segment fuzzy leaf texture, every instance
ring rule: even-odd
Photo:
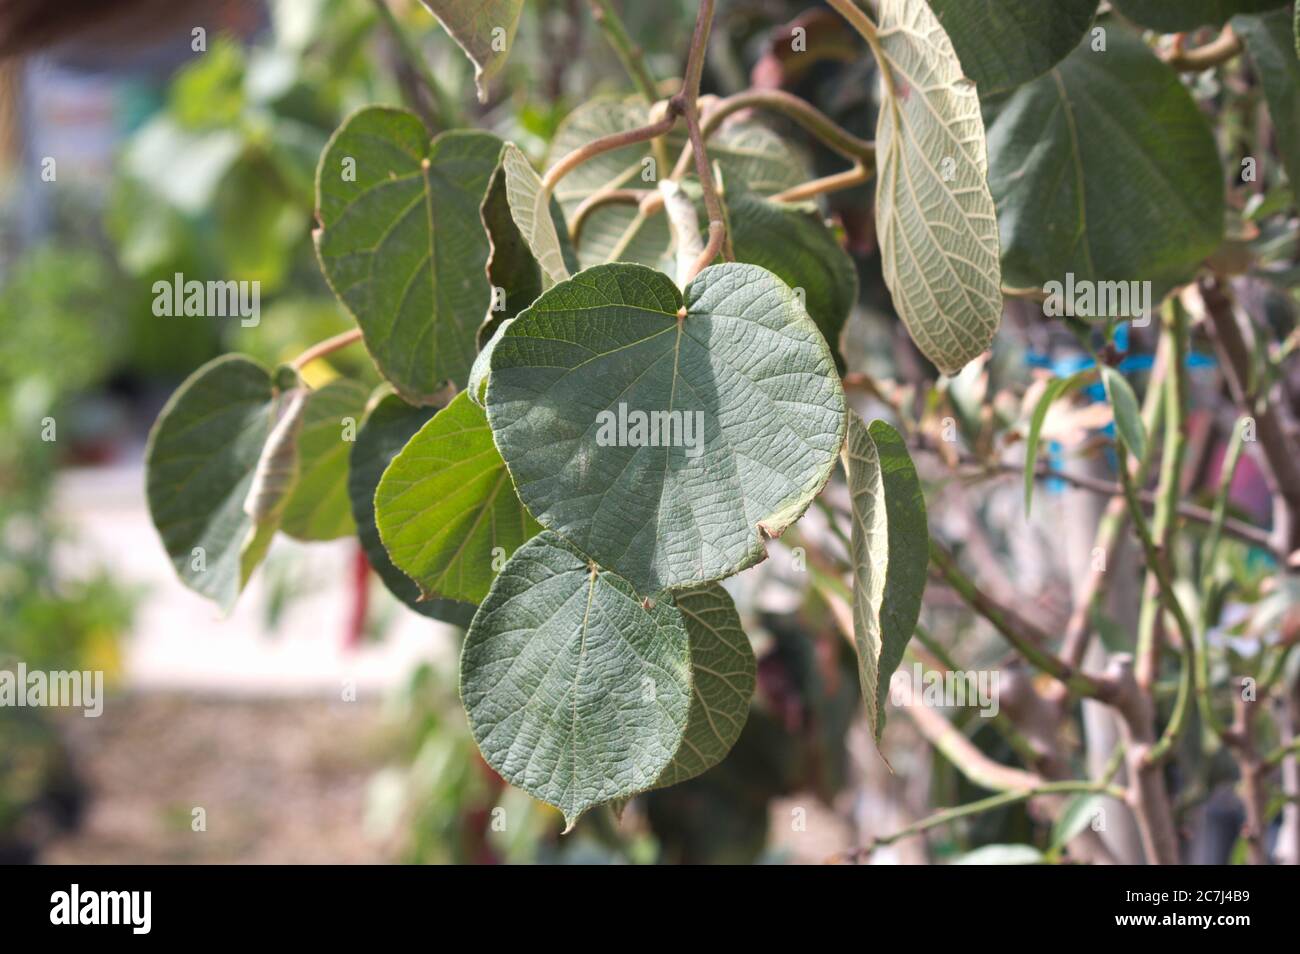
[[[476,351],[476,333],[492,297],[485,273],[489,248],[479,211],[497,165],[502,143],[495,135],[473,131],[445,131],[430,142],[424,126],[414,114],[396,108],[369,107],[352,114],[335,133],[322,154],[317,173],[318,228],[316,245],[321,267],[332,289],[357,319],[367,348],[381,373],[410,403],[430,403],[449,379],[463,389]]]
[[[829,477],[844,436],[844,395],[826,342],[789,287],[757,265],[726,264],[706,268],[683,292],[664,274],[631,263],[593,267],[556,286],[504,328],[492,352],[486,404],[494,437],[525,505],[541,523],[647,595],[719,579],[753,565],[765,556],[763,536],[777,536],[801,515]]]
[[[645,607],[627,580],[591,564],[549,531],[526,543],[506,564],[472,623],[461,656],[461,694],[472,732],[485,761],[507,781],[564,812],[567,830],[591,807],[652,788],[677,751],[686,728],[691,696],[691,663],[688,633],[681,614],[666,599]]]
[[[976,87],[964,75],[945,31],[923,0],[880,0],[878,39],[884,98],[879,114],[876,138],[878,173],[876,218],[885,280],[899,314],[922,353],[945,374],[954,374],[989,347],[1000,322],[1002,307],[997,218],[988,184],[985,133]]]
[[[900,434],[882,420],[867,426],[851,411],[844,460],[852,505],[851,554],[853,569],[853,621],[861,687],[872,735],[878,742],[883,731],[890,678],[900,663],[918,620],[928,565],[928,529],[924,500],[916,473]]]

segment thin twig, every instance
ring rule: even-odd
[[[1165,63],[1177,70],[1185,72],[1198,72],[1210,69],[1232,59],[1242,52],[1243,44],[1230,25],[1225,25],[1218,37],[1206,44],[1189,50],[1181,46],[1177,47],[1163,57]]]
[[[1123,790],[1103,782],[1068,780],[1064,781],[1048,782],[1025,790],[1005,792],[959,806],[942,810],[891,834],[875,838],[867,845],[838,853],[830,858],[832,862],[855,862],[863,860],[878,848],[961,819],[1045,795],[1058,794],[1103,794],[1121,799],[1125,796]]]
[[[931,538],[930,545],[931,561],[956,592],[978,613],[992,624],[1023,657],[1036,667],[1052,676],[1076,694],[1105,701],[1113,697],[1113,688],[1105,681],[1078,671],[1045,648],[1049,642],[1048,636],[1032,624],[992,599],[961,571],[953,557],[944,546]]]
[[[705,53],[714,13],[715,0],[701,0],[681,90],[670,99],[670,112],[679,111],[684,117],[708,220],[708,241],[705,248],[684,278],[688,282],[713,261],[721,251],[728,260],[733,259],[727,241],[725,220],[700,126],[698,111],[698,100]]]
[[[290,363],[295,370],[301,370],[313,361],[349,345],[361,339],[362,335],[360,328],[355,328],[317,343],[303,352]]]

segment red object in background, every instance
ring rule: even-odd
[[[352,601],[344,637],[344,646],[348,649],[356,649],[363,639],[369,602],[370,566],[361,545],[358,541],[355,546],[351,577]]]

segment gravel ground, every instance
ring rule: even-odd
[[[79,828],[54,840],[40,856],[45,863],[370,863],[391,861],[393,849],[368,839],[362,830],[366,787],[385,750],[378,703],[368,701],[204,699],[167,694],[138,693],[109,699],[100,719],[69,716],[63,724],[65,737],[89,795]],[[206,831],[192,831],[193,810],[198,806],[206,811]]]

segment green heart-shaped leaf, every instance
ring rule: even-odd
[[[764,558],[763,536],[777,536],[803,513],[832,471],[844,434],[844,396],[827,344],[789,286],[758,266],[729,263],[705,269],[682,293],[666,275],[638,265],[614,264],[591,268],[552,289],[504,328],[492,354],[486,401],[491,429],[524,503],[539,521],[647,594],[694,585],[736,573]]]
[[[292,440],[282,441],[280,451],[263,467],[258,489],[253,483],[282,403],[277,397],[298,387],[290,371],[276,380],[258,363],[239,355],[225,355],[199,368],[172,395],[152,428],[145,454],[147,497],[152,520],[182,582],[228,611],[265,553],[297,471]],[[292,416],[285,430],[292,430]]]
[[[962,76],[962,68],[943,28],[923,0],[880,0],[878,45],[885,96],[877,120],[877,224],[884,276],[899,314],[922,353],[944,373],[953,374],[990,347],[1002,313],[997,217],[987,181],[985,130],[976,88]]]
[[[355,113],[337,130],[324,151],[317,172],[318,219],[316,244],[321,267],[331,287],[354,315],[379,370],[410,403],[429,403],[448,379],[464,387],[476,350],[476,332],[490,305],[491,291],[485,275],[489,246],[479,213],[503,145],[495,135],[475,131],[444,132],[431,141],[418,117],[403,110],[370,106]]]
[[[376,520],[383,543],[395,565],[416,581],[424,594],[478,603],[485,597],[492,580],[511,552],[541,529],[518,500],[482,409],[463,391],[429,421],[388,465],[375,492]]]
[[[364,413],[369,395],[368,389],[359,383],[344,379],[337,379],[309,393],[297,442],[299,475],[281,518],[281,530],[298,539],[310,541],[328,540],[351,535],[355,530],[347,490],[350,442]]]
[[[508,782],[563,811],[569,829],[588,808],[651,788],[673,758],[685,732],[691,696],[691,662],[687,630],[681,614],[667,601],[644,605],[628,582],[589,563],[553,533],[543,533],[521,547],[504,567],[470,627],[461,657],[461,695],[472,731],[485,760]]]
[[[1003,264],[1008,284],[1036,288],[1074,276],[1074,281],[1160,281],[1189,277],[1199,262],[1218,247],[1223,236],[1224,192],[1222,168],[1210,128],[1177,74],[1154,55],[1139,36],[1111,23],[1104,53],[1084,44],[1047,75],[1017,90],[1000,110],[989,131],[990,179],[1002,226]]]
[[[382,543],[375,521],[374,501],[376,488],[388,464],[438,409],[430,406],[413,407],[390,392],[378,399],[371,408],[352,446],[351,463],[348,476],[348,492],[360,541],[370,564],[387,588],[408,607],[421,614],[464,628],[468,627],[476,609],[473,604],[453,600],[435,599],[422,600],[419,588],[413,580],[393,565]]]
[[[917,622],[927,576],[929,535],[924,501],[916,472],[900,434],[882,420],[867,426],[855,413],[850,413],[844,459],[852,505],[851,555],[853,567],[853,621],[861,687],[871,730],[877,742],[883,731],[890,678],[899,665]]]
[[[1095,16],[1098,0],[989,0],[976,4],[963,0],[929,0],[930,6],[949,37],[966,75],[976,83],[981,97],[1009,90],[1039,76],[1070,53],[1083,37]]]

